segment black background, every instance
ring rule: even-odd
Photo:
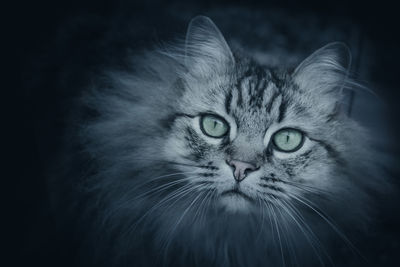
[[[3,50],[4,58],[10,58],[10,64],[2,64],[10,74],[3,79],[2,94],[5,119],[2,125],[3,131],[7,136],[4,140],[6,149],[3,154],[6,158],[1,179],[2,185],[4,209],[0,212],[5,232],[1,239],[7,248],[3,251],[6,255],[0,259],[0,266],[73,266],[74,251],[64,239],[55,234],[54,223],[48,212],[45,178],[46,160],[51,157],[52,143],[43,141],[47,126],[41,121],[44,115],[57,109],[57,99],[60,98],[59,91],[51,87],[51,79],[57,79],[58,68],[56,64],[44,69],[39,69],[41,59],[46,60],[56,43],[59,27],[71,18],[78,16],[87,17],[94,16],[104,18],[104,22],[112,17],[116,10],[126,6],[141,16],[149,15],[154,27],[161,25],[169,26],[156,18],[170,3],[166,1],[146,1],[141,2],[127,1],[69,1],[16,1],[11,8],[2,9],[7,13],[3,23],[6,29],[2,35],[2,41],[10,46]],[[374,45],[376,56],[374,81],[384,86],[380,94],[386,100],[391,110],[390,114],[394,133],[399,136],[399,90],[400,77],[398,65],[400,63],[398,30],[400,14],[395,4],[385,1],[376,1],[369,3],[365,1],[298,1],[294,2],[280,1],[207,1],[200,3],[204,8],[221,5],[236,4],[259,7],[279,7],[296,12],[311,12],[321,16],[332,15],[339,18],[349,18],[361,28],[363,32]],[[373,258],[382,258],[373,262],[381,262],[388,266],[395,266],[400,262],[398,253],[400,252],[399,237],[398,199],[394,197],[385,202],[382,222],[383,236]],[[78,47],[74,47],[80,67],[95,64],[95,60],[86,56]],[[94,29],[86,29],[95,43],[102,30]],[[38,76],[48,77],[49,83],[37,82]],[[64,64],[65,57],[60,55],[58,65]],[[397,179],[398,175],[394,175],[395,183]]]

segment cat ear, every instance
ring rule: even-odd
[[[235,60],[229,47],[223,36],[217,27],[210,18],[203,16],[197,16],[191,20],[187,30],[185,46],[185,64],[191,73],[202,74],[206,74],[210,72],[210,71],[215,72],[223,71],[228,65],[234,65]]]
[[[302,88],[306,90],[316,90],[322,93],[328,93],[333,90],[341,91],[343,88],[347,79],[351,63],[351,56],[349,48],[344,43],[338,42],[333,42],[319,49],[303,61],[294,71],[293,76],[296,83]]]
[[[337,110],[340,103],[342,103],[345,95],[343,91],[347,84],[351,62],[351,54],[349,48],[344,43],[338,42],[333,42],[319,49],[303,61],[295,70],[293,74],[293,79],[298,86],[304,90],[310,91],[318,96],[321,104],[328,108]]]

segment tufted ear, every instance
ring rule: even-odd
[[[336,43],[331,43],[319,49],[303,61],[294,71],[293,76],[298,85],[302,88],[312,90],[317,90],[322,93],[330,91],[337,88],[342,89],[347,78],[351,62],[351,56],[349,48],[343,43],[335,42]]]
[[[234,58],[228,45],[220,31],[210,18],[203,16],[197,16],[191,20],[187,30],[185,46],[185,63],[190,72],[200,75],[207,75],[211,72],[218,73],[222,71],[227,67],[234,64]]]
[[[349,48],[344,43],[338,42],[333,42],[319,49],[303,61],[295,70],[293,74],[293,78],[297,85],[304,90],[308,90],[315,95],[321,100],[321,104],[325,105],[328,109],[337,109],[338,104],[343,101],[344,94],[343,89],[348,85],[349,81],[348,76],[351,63],[351,56]]]

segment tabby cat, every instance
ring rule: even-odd
[[[340,42],[327,44],[293,67],[279,66],[258,60],[258,56],[237,48],[231,49],[219,30],[208,17],[198,16],[191,20],[185,39],[132,57],[133,71],[108,70],[102,79],[101,85],[97,85],[82,96],[80,102],[89,115],[72,132],[79,155],[71,154],[71,158],[82,157],[79,175],[67,175],[54,182],[63,198],[56,206],[74,221],[79,233],[83,266],[314,266],[335,264],[339,255],[359,255],[348,234],[363,228],[369,221],[374,192],[384,192],[387,184],[376,162],[376,155],[368,131],[346,114],[343,104],[344,92],[357,86],[349,77],[350,55],[346,45]]]

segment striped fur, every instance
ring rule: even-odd
[[[67,198],[73,199],[72,216],[81,230],[82,242],[93,256],[84,265],[109,266],[262,266],[312,266],[330,262],[330,245],[333,240],[351,248],[346,230],[357,228],[369,221],[372,198],[371,192],[385,192],[386,181],[377,165],[375,152],[367,131],[341,111],[342,91],[354,84],[347,76],[346,47],[336,42],[319,50],[294,69],[279,69],[260,64],[238,51],[231,51],[224,38],[209,18],[197,17],[190,24],[185,42],[133,58],[135,73],[107,72],[106,82],[100,85],[82,98],[83,106],[97,115],[81,123],[77,137],[81,153],[88,160]],[[305,133],[304,145],[296,152],[286,153],[275,150],[270,137],[277,131],[285,127],[296,128]],[[203,113],[213,113],[224,118],[229,125],[229,134],[219,139],[204,136],[199,125]],[[229,158],[254,163],[260,167],[238,184],[233,178],[232,170],[226,162]]]

